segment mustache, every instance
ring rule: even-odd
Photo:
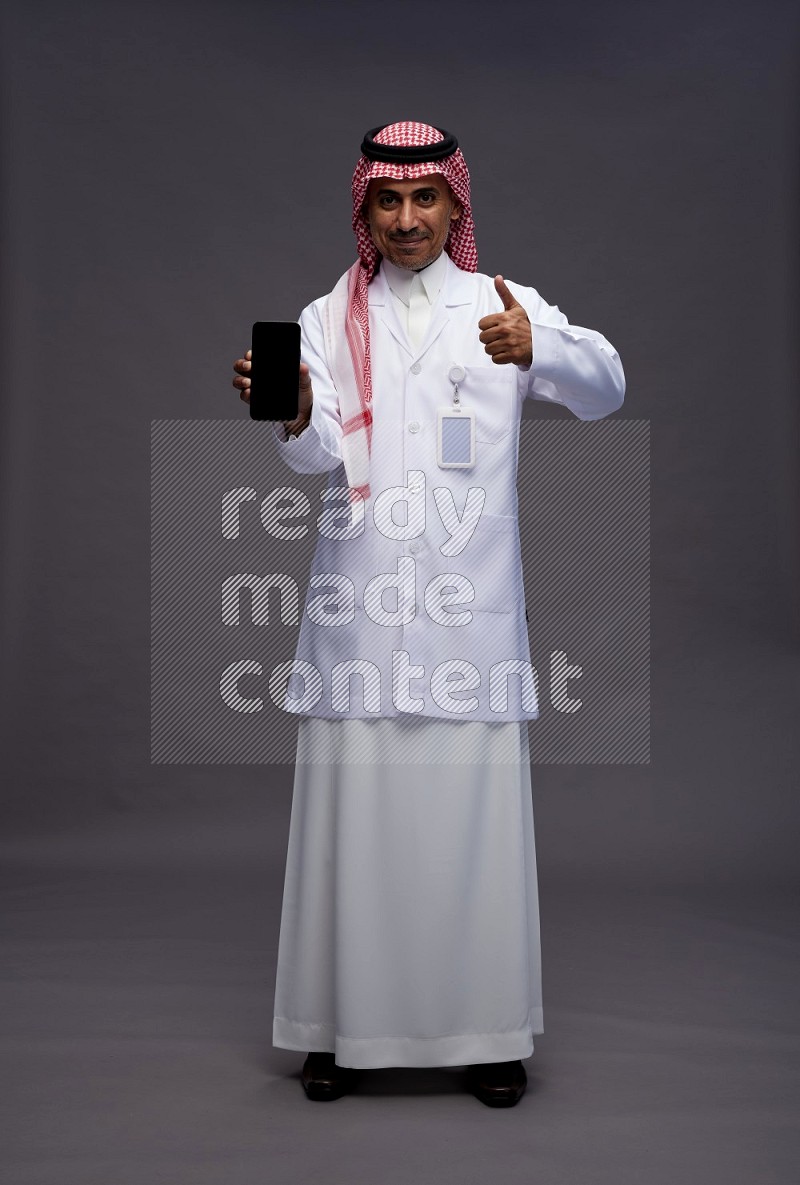
[[[407,232],[399,231],[392,232],[389,237],[393,240],[401,241],[411,239],[421,239],[429,237],[427,233],[415,230]]]

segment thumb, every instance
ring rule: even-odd
[[[514,297],[506,285],[502,275],[497,275],[494,281],[496,290],[502,301],[505,310],[510,310],[519,306],[519,303]]]

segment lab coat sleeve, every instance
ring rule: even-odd
[[[278,454],[293,471],[300,473],[328,472],[338,467],[342,462],[341,442],[342,434],[337,393],[327,364],[321,314],[325,297],[308,305],[299,318],[301,329],[301,360],[309,366],[313,397],[310,424],[295,438],[287,438],[282,422],[273,423],[275,443]]]
[[[525,309],[531,322],[533,359],[531,367],[527,369],[527,397],[562,404],[581,420],[597,420],[615,411],[623,404],[625,392],[625,378],[619,354],[610,342],[599,332],[570,324],[558,307],[547,304],[534,289],[508,283],[508,287]]]

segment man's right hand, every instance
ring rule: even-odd
[[[292,421],[282,421],[288,434],[299,435],[310,422],[313,394],[309,369],[306,364],[301,363],[299,370],[298,417]],[[237,375],[232,381],[233,386],[240,391],[240,399],[249,404],[251,380],[249,374],[251,367],[252,350],[248,350],[243,358],[238,359],[234,362],[233,367]]]

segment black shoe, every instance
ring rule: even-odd
[[[472,1093],[486,1105],[494,1107],[507,1107],[515,1105],[523,1095],[527,1082],[526,1070],[520,1060],[504,1062],[471,1064],[467,1068],[467,1084]]]
[[[301,1078],[303,1087],[308,1098],[315,1101],[329,1101],[339,1098],[354,1087],[358,1073],[354,1068],[341,1067],[335,1064],[335,1054],[327,1052],[310,1052],[303,1065]]]

